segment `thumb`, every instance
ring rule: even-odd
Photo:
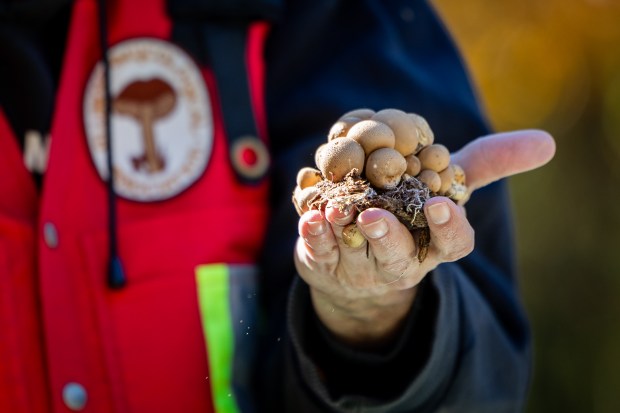
[[[519,131],[494,134],[479,138],[469,143],[453,155],[453,162],[463,167],[466,175],[468,189],[470,192],[503,178],[540,167],[552,159],[555,152],[555,142],[549,133],[538,130],[523,130]]]

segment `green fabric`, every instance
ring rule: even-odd
[[[209,378],[216,413],[239,413],[239,409],[232,388],[232,374],[234,339],[229,309],[229,274],[228,267],[224,264],[210,264],[197,267],[196,272],[197,291],[202,324],[207,350],[210,373]]]

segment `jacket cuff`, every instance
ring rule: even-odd
[[[339,342],[325,329],[317,318],[312,307],[308,286],[300,279],[296,280],[289,298],[288,317],[288,327],[293,348],[292,355],[300,381],[305,384],[306,389],[326,405],[338,410],[352,408],[356,406],[377,407],[398,404],[404,395],[409,394],[413,391],[427,394],[415,400],[427,400],[436,393],[437,377],[429,379],[438,370],[446,369],[438,377],[446,377],[446,371],[451,371],[453,367],[456,342],[454,331],[437,335],[437,331],[446,331],[447,325],[454,327],[456,312],[441,306],[441,294],[435,280],[435,274],[429,274],[419,286],[420,290],[398,338],[388,347],[373,352],[354,350]]]

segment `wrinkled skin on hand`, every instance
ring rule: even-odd
[[[299,236],[295,250],[296,270],[309,286],[314,308],[320,320],[342,342],[358,348],[370,348],[384,344],[396,335],[416,296],[417,284],[440,263],[455,261],[468,255],[474,249],[474,231],[467,219],[463,202],[456,204],[446,197],[434,197],[427,201],[424,207],[431,233],[431,243],[425,260],[421,264],[417,258],[417,246],[410,232],[395,216],[385,210],[373,208],[363,211],[355,218],[353,211],[343,212],[328,206],[324,213],[314,210],[306,212],[299,220]],[[467,176],[467,186],[470,193],[499,179],[540,167],[554,156],[555,146],[553,138],[543,131],[527,130],[486,136],[473,141],[452,156],[452,162],[462,166]],[[348,247],[342,240],[342,229],[354,219],[367,241],[357,248]]]

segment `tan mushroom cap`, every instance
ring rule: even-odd
[[[312,186],[317,185],[315,184],[323,180],[320,171],[314,168],[308,167],[302,167],[298,172],[296,178],[296,182],[298,186],[302,189]]]
[[[453,165],[449,165],[449,166],[439,173],[441,180],[441,186],[438,192],[443,195],[447,193],[451,186],[454,179],[455,174]]]
[[[361,121],[362,119],[357,117],[349,116],[348,117],[340,118],[337,122],[332,125],[328,134],[328,141],[338,138],[346,136],[352,126]]]
[[[319,145],[315,151],[314,158],[315,164],[318,168],[320,164],[321,151],[328,145],[325,143],[320,145]]]
[[[344,227],[342,233],[342,238],[344,243],[348,246],[352,248],[358,248],[365,243],[365,239],[361,232],[357,227],[356,223],[351,223]]]
[[[362,171],[364,167],[365,155],[364,150],[360,144],[351,138],[343,137],[344,138],[335,139],[327,143],[321,150],[319,158],[319,168],[325,178],[335,182],[341,181],[347,173],[354,169]]]
[[[450,152],[446,147],[440,144],[433,144],[422,149],[417,155],[420,160],[422,165],[422,169],[429,169],[436,172],[440,172],[447,168],[450,163]]]
[[[303,189],[297,186],[293,193],[293,200],[297,211],[300,216],[304,213],[310,210],[310,204],[317,199],[320,195],[320,190],[313,186],[307,187]]]
[[[393,131],[395,135],[395,144],[394,148],[404,156],[410,155],[416,151],[418,144],[418,138],[414,121],[407,113],[397,109],[383,109],[375,114],[371,119],[387,124]]]
[[[454,181],[459,184],[465,185],[466,183],[466,177],[465,172],[461,166],[457,164],[452,164],[454,171]]]
[[[460,205],[466,202],[469,197],[468,188],[464,185],[453,182],[450,188],[446,194],[449,198],[455,201],[459,201]]]
[[[417,177],[420,181],[427,185],[430,191],[436,193],[440,190],[442,182],[439,174],[435,171],[428,169],[423,169]]]
[[[400,182],[401,178],[407,167],[407,162],[401,153],[394,149],[390,148],[380,148],[371,153],[368,157],[366,163],[365,175],[368,180],[375,188],[388,189],[396,187]]]
[[[460,165],[456,164],[451,164],[450,166],[454,173],[453,179],[450,188],[446,192],[446,196],[447,196],[455,201],[462,203],[466,202],[469,196],[469,192],[466,183],[466,177],[465,173],[463,169]]]
[[[349,117],[355,117],[362,120],[369,119],[375,114],[375,111],[369,108],[358,108],[345,113],[338,119],[343,119]]]
[[[416,152],[419,152],[422,148],[430,145],[434,143],[434,134],[425,118],[417,114],[413,113],[407,114],[412,118],[415,124],[418,141],[418,146]]]
[[[302,189],[298,187],[300,186],[296,186],[293,192],[292,197],[292,202],[295,208],[295,209],[299,216],[303,215],[304,212],[300,206],[299,201],[301,190]]]
[[[411,176],[415,176],[419,174],[421,170],[421,163],[418,157],[414,154],[409,154],[411,155],[405,156],[405,159],[407,163],[407,168],[405,173]]]
[[[382,148],[394,148],[395,142],[395,136],[391,128],[387,125],[378,121],[369,119],[360,121],[351,127],[346,136],[357,141],[364,149],[366,156],[377,149]]]

